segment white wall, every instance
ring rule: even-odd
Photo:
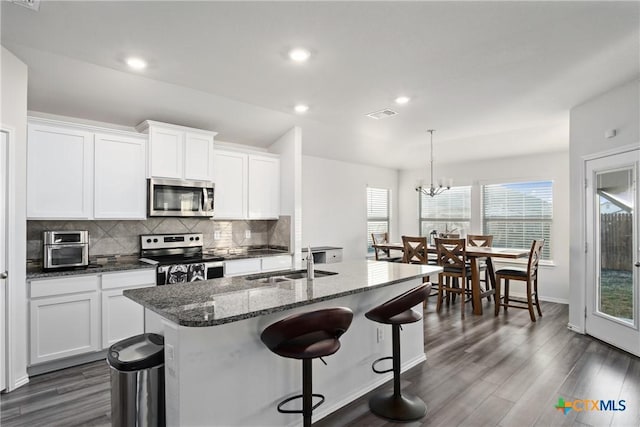
[[[472,185],[472,227],[466,233],[481,233],[480,205],[480,185],[485,184],[515,181],[553,180],[554,201],[552,237],[552,250],[553,266],[542,266],[539,284],[540,298],[549,301],[567,303],[569,299],[569,272],[570,268],[569,249],[569,152],[557,152],[518,157],[450,164],[437,164],[440,175],[454,177],[454,185]],[[424,178],[427,169],[401,171],[399,179],[399,211],[402,215],[399,222],[399,233],[409,235],[419,235],[418,202],[419,198],[415,188],[418,181]]]
[[[0,126],[12,130],[13,140],[9,141],[8,157],[9,161],[8,181],[9,187],[7,202],[9,209],[7,221],[8,241],[7,268],[9,272],[7,287],[8,319],[7,323],[8,349],[7,366],[8,364],[7,386],[10,390],[28,382],[26,369],[27,359],[27,324],[25,275],[26,271],[26,127],[27,105],[27,81],[28,71],[27,66],[2,46],[0,57]]]
[[[584,252],[585,237],[584,204],[585,197],[584,186],[584,156],[590,155],[632,145],[640,146],[640,81],[637,79],[612,89],[570,110],[570,175],[571,185],[570,204],[571,268],[570,272],[571,284],[569,318],[570,325],[575,331],[584,332],[585,321],[584,315],[586,284],[585,276],[586,266],[586,256]],[[617,133],[616,137],[607,139],[604,132],[610,129],[616,129]]]
[[[309,156],[302,156],[302,245],[343,247],[343,259],[364,259],[367,254],[367,229],[366,186],[391,189],[391,219],[390,238],[397,241],[400,237],[397,231],[397,180],[398,174],[397,170],[344,162]]]
[[[301,215],[302,206],[301,195],[302,191],[301,174],[302,164],[301,145],[302,133],[300,127],[294,127],[283,135],[270,146],[269,150],[280,155],[281,180],[280,197],[280,210],[281,214],[291,216],[291,235],[290,246],[294,257],[293,259],[296,267],[300,267],[301,261],[302,218]]]

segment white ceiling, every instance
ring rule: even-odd
[[[41,1],[39,13],[5,1],[1,5],[1,43],[29,65],[29,110],[132,126],[147,118],[215,130],[220,140],[265,147],[294,125],[302,126],[304,154],[403,169],[425,166],[427,154],[427,128],[435,128],[434,141],[437,161],[467,160],[568,149],[568,109],[612,87],[640,76],[640,2],[241,2],[191,2]],[[288,48],[301,45],[314,52],[308,64],[294,65],[285,57]],[[131,53],[146,58],[151,66],[143,72],[129,71],[122,60]],[[365,113],[388,107],[399,112],[397,116],[378,121],[365,117]],[[298,102],[309,103],[310,111],[302,117],[290,110]],[[392,100],[401,93],[413,98],[409,104],[397,107]]]

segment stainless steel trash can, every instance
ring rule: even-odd
[[[112,425],[122,427],[155,426],[165,426],[164,361],[164,341],[161,335],[149,333],[145,333],[121,341],[111,346],[107,355],[107,360],[111,370],[111,401]]]

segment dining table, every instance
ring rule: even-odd
[[[472,286],[472,291],[473,313],[477,315],[482,315],[482,295],[480,283],[480,259],[486,259],[486,266],[491,284],[493,289],[496,289],[496,285],[494,269],[492,259],[495,258],[512,260],[529,257],[529,249],[486,247],[466,246],[466,255],[470,262],[472,278],[471,282]],[[404,251],[404,247],[402,243],[391,243],[376,243],[372,246],[379,249]],[[431,254],[436,254],[437,252],[435,245],[428,244],[427,247],[427,252]]]

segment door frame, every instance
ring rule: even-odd
[[[582,267],[581,267],[583,284],[575,289],[579,289],[579,294],[574,298],[570,298],[571,301],[576,301],[580,310],[584,313],[579,324],[568,324],[569,329],[582,334],[586,334],[587,299],[586,297],[588,284],[586,279],[589,272],[589,258],[591,254],[586,247],[588,234],[590,231],[587,221],[587,179],[588,175],[587,172],[588,162],[594,160],[620,154],[628,153],[637,150],[640,146],[640,141],[632,144],[622,146],[582,156],[581,157],[582,162],[581,171],[581,198],[580,202],[583,209],[582,220],[581,244],[583,248]]]

